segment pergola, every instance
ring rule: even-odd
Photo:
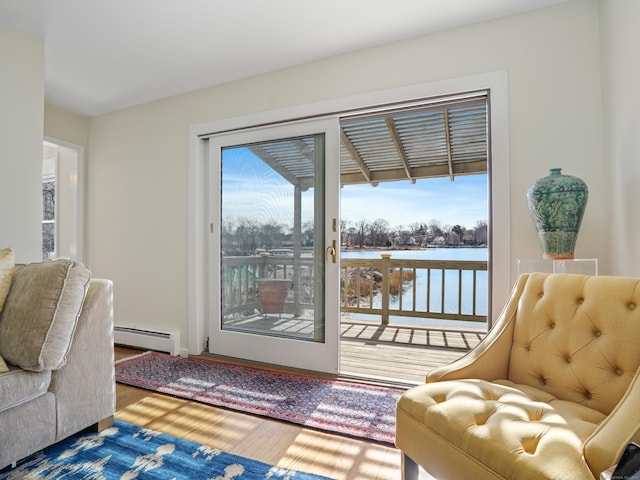
[[[344,117],[340,123],[341,150],[340,155],[341,185],[368,183],[375,186],[382,182],[407,180],[414,184],[417,179],[448,177],[452,180],[458,175],[486,173],[488,162],[488,125],[486,96],[482,97],[376,112]],[[312,187],[315,170],[313,155],[313,139],[286,139],[251,147],[252,152],[278,172],[293,185],[298,185],[304,189]]]

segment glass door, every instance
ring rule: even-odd
[[[211,259],[210,264],[211,306],[209,351],[216,354],[305,369],[336,373],[339,365],[338,218],[339,152],[337,120],[331,119],[267,127],[213,136],[210,140]]]

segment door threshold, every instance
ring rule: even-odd
[[[261,362],[203,352],[199,355],[195,355],[192,357],[235,365],[282,373],[287,373],[330,380],[345,381],[370,385],[402,389],[406,389],[417,385],[417,383],[413,383],[406,381],[400,381],[383,377],[373,376],[367,376],[345,373],[340,373],[336,375],[304,369],[300,369]]]

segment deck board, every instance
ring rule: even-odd
[[[359,377],[388,383],[417,384],[424,382],[425,374],[431,369],[448,364],[464,355],[478,344],[486,333],[485,323],[466,328],[453,326],[429,324],[429,320],[425,319],[422,323],[393,323],[383,326],[380,321],[355,319],[348,314],[342,314],[341,319],[341,345],[340,376]],[[281,335],[296,338],[311,339],[315,330],[311,311],[295,317],[291,314],[271,315],[258,314],[229,322],[227,328],[251,333]]]
[[[425,326],[406,324],[385,326],[375,322],[356,321],[343,319],[341,323],[341,350],[340,373],[345,376],[363,377],[375,380],[397,383],[418,384],[424,382],[425,374],[431,369],[448,364],[464,355],[478,344],[486,333],[484,328],[466,328]]]

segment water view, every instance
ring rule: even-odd
[[[369,250],[341,251],[341,258],[380,258],[381,253],[391,254],[391,259],[445,260],[454,261],[470,260],[477,261],[488,261],[488,248],[426,248],[424,249],[398,250]],[[442,279],[440,271],[431,271],[431,287],[428,299],[426,293],[428,280],[426,270],[418,269],[415,278],[417,296],[415,300],[416,311],[427,311],[427,299],[433,312],[442,309],[442,294],[441,289]],[[447,270],[445,276],[444,313],[456,313],[458,309],[458,289],[459,275],[457,270]],[[417,318],[405,316],[390,316],[390,323],[403,323],[442,326],[476,327],[487,326],[484,323],[446,320],[429,318]],[[476,294],[476,315],[488,315],[488,274],[485,270],[477,273],[476,282],[477,296]],[[471,272],[463,272],[462,279],[462,312],[470,315],[473,311],[473,277]],[[405,288],[401,293],[391,299],[390,308],[394,309],[409,310],[413,308],[413,288]],[[356,319],[376,321],[380,320],[379,315],[355,314],[350,312],[349,317]],[[373,299],[373,308],[380,308],[382,295],[378,293]],[[402,299],[402,308],[399,307]]]

